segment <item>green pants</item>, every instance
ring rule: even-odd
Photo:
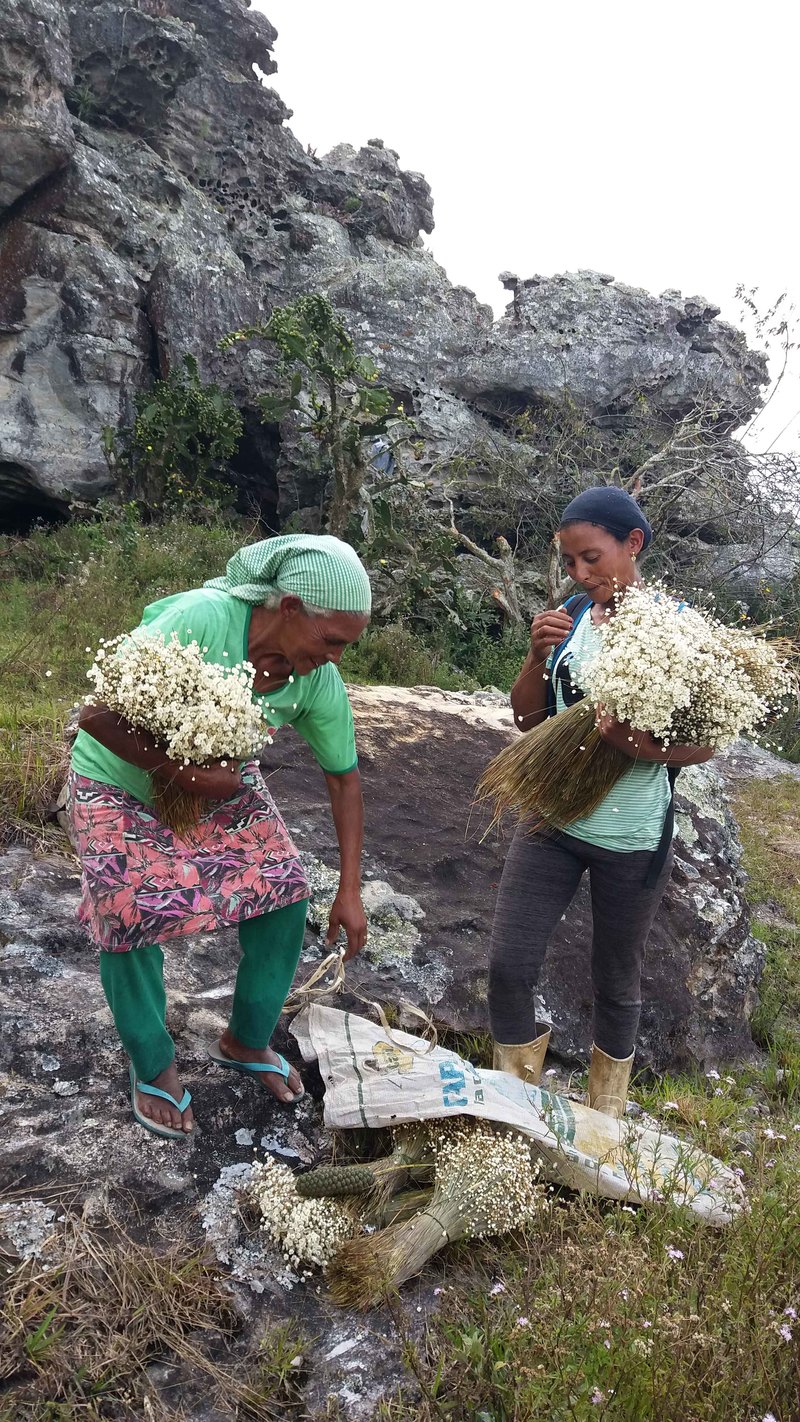
[[[229,1029],[244,1046],[261,1049],[267,1046],[290,988],[303,944],[307,900],[239,923],[239,940],[242,956],[238,967]],[[166,1028],[166,996],[163,978],[164,954],[158,944],[123,952],[100,951],[101,982],[121,1040],[141,1081],[150,1082],[170,1065],[174,1057],[174,1043]]]

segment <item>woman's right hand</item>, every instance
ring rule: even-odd
[[[241,775],[239,763],[235,760],[217,760],[204,767],[191,765],[179,768],[171,778],[184,790],[209,800],[224,800],[233,795],[241,786]]]
[[[536,662],[544,662],[554,648],[566,639],[572,628],[572,619],[564,609],[550,609],[535,615],[531,627],[531,647]]]

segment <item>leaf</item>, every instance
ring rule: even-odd
[[[269,395],[261,395],[259,399],[259,405],[263,422],[270,423],[281,423],[296,406],[292,399]]]

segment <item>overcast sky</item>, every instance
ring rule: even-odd
[[[468,286],[500,313],[508,298],[496,279],[502,269],[529,276],[591,267],[657,293],[669,287],[706,297],[731,321],[740,321],[735,286],[759,287],[757,301],[765,307],[785,290],[800,309],[800,259],[797,98],[800,30],[796,0],[659,0],[490,0],[403,0],[403,4],[361,0],[253,0],[278,29],[277,72],[269,80],[294,112],[290,127],[321,155],[341,141],[358,146],[377,136],[399,152],[402,167],[423,171],[433,190],[436,229],[426,242],[454,282]],[[756,446],[800,447],[800,357],[794,356],[790,378],[763,418]]]

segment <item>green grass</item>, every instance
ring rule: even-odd
[[[488,686],[509,691],[518,674],[529,647],[528,637],[519,630],[508,630],[497,638],[479,630],[470,638],[441,636],[437,639],[426,636],[397,622],[371,628],[352,646],[346,649],[340,666],[346,680],[359,683],[410,686],[430,685],[440,689],[474,691]]]
[[[428,647],[411,631],[396,622],[383,627],[369,628],[356,643],[346,648],[341,661],[341,671],[345,680],[358,683],[409,686],[429,685],[445,690],[473,690],[477,684],[475,680],[454,669],[444,655]]]
[[[756,1039],[787,1060],[781,1064],[791,1084],[800,1068],[800,873],[800,782],[788,776],[768,781],[752,781],[741,785],[733,807],[740,827],[748,878],[746,892],[753,909],[753,933],[767,945],[765,968],[760,987],[760,1002],[752,1024]]]
[[[424,1286],[427,1296],[438,1287],[438,1310],[419,1342],[395,1307],[394,1314],[422,1400],[402,1391],[381,1409],[382,1422],[429,1422],[441,1418],[470,1422],[588,1422],[599,1417],[614,1422],[760,1422],[769,1410],[782,1422],[796,1418],[799,1328],[786,1309],[800,1310],[800,1142],[794,1133],[785,1141],[760,1143],[748,1170],[751,1206],[722,1235],[668,1209],[639,1211],[554,1196],[535,1233],[498,1244],[461,1246]]]

